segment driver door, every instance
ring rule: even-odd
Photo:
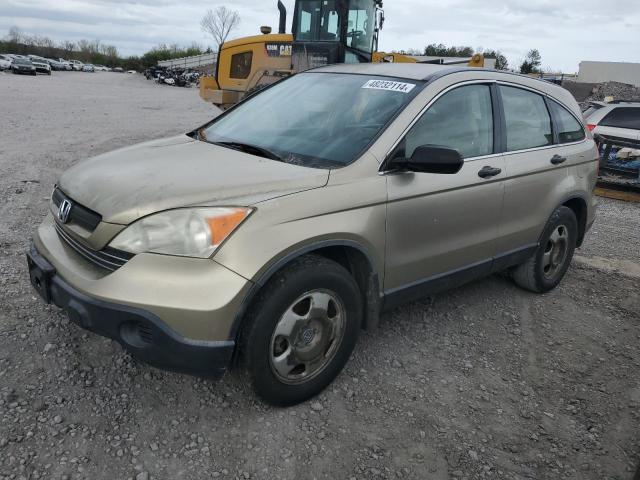
[[[496,251],[499,222],[503,203],[505,168],[503,156],[499,152],[493,113],[496,104],[492,96],[492,88],[489,84],[473,83],[453,88],[443,94],[417,119],[398,145],[408,159],[417,147],[423,145],[440,145],[458,150],[464,159],[463,168],[456,174],[443,174],[400,172],[387,172],[388,205],[387,217],[386,260],[384,287],[389,303],[411,300],[438,290],[449,288],[476,276],[488,274]]]

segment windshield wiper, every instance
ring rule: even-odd
[[[269,150],[259,146],[238,142],[221,141],[219,142],[210,142],[212,143],[221,146],[238,150],[243,152],[260,156],[273,160],[284,161],[284,159],[279,155]]]

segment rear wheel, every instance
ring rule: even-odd
[[[541,237],[535,254],[526,262],[514,268],[512,272],[512,276],[516,284],[525,289],[539,293],[544,293],[556,287],[564,276],[571,262],[576,245],[578,228],[576,217],[572,210],[567,207],[563,206],[556,209],[548,221]]]
[[[256,393],[270,404],[284,406],[299,403],[319,393],[338,375],[347,361],[355,345],[361,324],[362,308],[358,286],[349,272],[337,263],[319,256],[309,255],[295,261],[273,277],[260,293],[248,313],[242,337],[241,353]]]

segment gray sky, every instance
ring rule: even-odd
[[[385,0],[386,23],[381,34],[380,50],[421,48],[430,43],[438,43],[500,49],[507,56],[510,66],[516,66],[530,48],[538,48],[542,54],[543,66],[570,72],[577,71],[580,60],[599,60],[640,62],[640,0],[611,0],[604,3],[600,0],[515,0],[493,1],[455,0],[450,2],[427,0]],[[204,46],[211,43],[198,27],[200,19],[208,8],[225,5],[240,12],[242,22],[230,38],[259,33],[259,25],[270,25],[276,29],[278,16],[275,0],[236,0],[232,2],[195,0],[187,1],[163,0],[0,0],[0,36],[4,36],[14,24],[26,33],[48,36],[56,40],[100,39],[103,43],[116,45],[122,55],[140,54],[161,43],[185,45],[195,41]],[[288,10],[287,31],[291,28],[293,0],[284,0]]]

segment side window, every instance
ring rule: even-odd
[[[560,144],[579,141],[585,139],[585,133],[581,124],[576,120],[574,116],[563,107],[554,101],[552,99],[549,103],[554,115],[556,122],[556,129],[558,133],[558,139]]]
[[[613,127],[633,129],[640,129],[640,108],[636,107],[618,107],[614,109],[601,120],[600,125]]]
[[[416,148],[426,144],[448,147],[458,150],[463,158],[475,157],[493,153],[493,116],[490,87],[486,85],[469,85],[454,89],[440,97],[422,116],[406,135],[405,140],[405,157],[410,158]]]
[[[230,73],[230,77],[236,79],[247,79],[251,71],[252,57],[253,52],[249,51],[233,55],[231,59]]]
[[[514,151],[544,146],[553,144],[553,138],[551,126],[551,119],[543,97],[538,94],[519,88],[504,86],[499,86],[502,98],[505,116],[507,145],[507,151]]]

